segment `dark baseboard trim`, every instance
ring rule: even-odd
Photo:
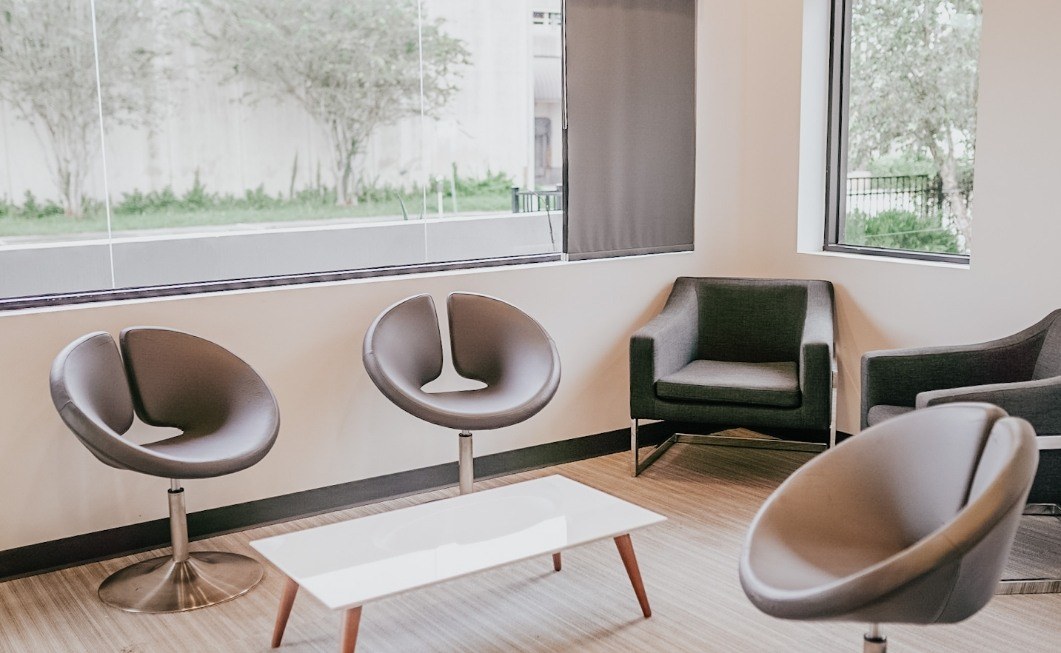
[[[445,487],[457,485],[457,466],[454,462],[192,513],[188,514],[189,536],[194,540],[324,513]],[[168,519],[159,519],[0,551],[0,581],[34,575],[82,564],[168,546],[170,537]],[[474,463],[476,479],[483,479],[605,455],[630,449],[629,430],[613,431],[479,457]],[[649,443],[662,441],[667,435],[662,425],[648,425],[641,428],[641,437]],[[159,487],[159,503],[163,501],[163,488]]]

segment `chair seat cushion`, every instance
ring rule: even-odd
[[[879,404],[871,407],[867,413],[867,420],[869,427],[891,418],[913,411],[915,407],[909,406],[903,406]]]
[[[758,405],[781,407],[798,407],[801,402],[797,363],[793,362],[754,363],[708,360],[695,360],[677,372],[662,378],[656,384],[656,393],[661,399]]]

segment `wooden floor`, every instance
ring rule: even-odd
[[[629,455],[619,454],[481,482],[481,489],[557,472],[665,514],[670,520],[632,535],[654,615],[645,621],[611,539],[565,552],[562,572],[554,573],[548,556],[366,605],[361,623],[358,651],[549,651],[654,652],[861,651],[861,624],[783,622],[758,613],[744,597],[737,578],[737,562],[746,528],[760,503],[782,479],[809,458],[804,454],[677,444],[639,479],[629,477]],[[0,652],[74,651],[135,653],[160,652],[266,651],[284,579],[270,567],[262,584],[246,596],[218,606],[176,615],[135,615],[108,608],[95,599],[96,587],[106,575],[135,559],[150,557],[158,552],[103,562],[0,584]],[[1061,650],[1061,595],[997,596],[986,609],[962,624],[945,626],[887,628],[893,652],[1044,652]],[[442,498],[456,493],[455,488],[195,542],[192,550],[223,549],[254,555],[248,540]],[[339,617],[302,592],[294,606],[281,652],[332,652],[338,649]]]

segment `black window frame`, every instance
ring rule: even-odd
[[[842,244],[844,224],[846,216],[846,182],[848,163],[848,93],[850,70],[850,51],[852,7],[855,0],[832,0],[830,17],[829,91],[825,203],[826,216],[823,251],[882,257],[968,265],[971,259],[969,254],[951,254]]]

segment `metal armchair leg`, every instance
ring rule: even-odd
[[[757,438],[732,437],[712,434],[707,435],[676,433],[667,438],[641,459],[638,433],[639,429],[639,420],[634,418],[631,422],[631,444],[633,467],[633,476],[638,476],[653,463],[675,443],[762,449],[818,453],[826,450],[830,445],[818,443],[787,440],[767,437]]]
[[[635,417],[631,422],[632,475],[636,477],[646,469],[653,463],[672,445],[677,441],[677,434],[672,435],[663,442],[658,445],[645,457],[643,461],[640,460],[639,439],[639,420]]]
[[[830,411],[830,430],[828,448],[836,447],[837,425],[837,408],[838,386],[838,366],[835,356],[832,361],[831,380]]]

